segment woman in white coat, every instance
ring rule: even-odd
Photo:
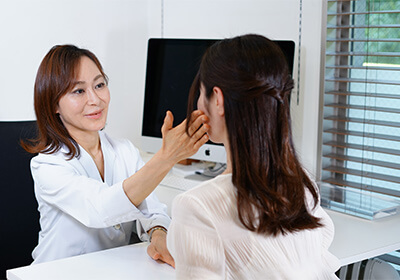
[[[137,149],[128,140],[114,139],[102,131],[106,124],[110,95],[108,87],[108,80],[99,61],[92,52],[71,45],[53,46],[44,58],[38,70],[34,92],[34,102],[38,128],[38,138],[23,144],[24,148],[31,153],[40,153],[31,161],[31,167],[39,209],[41,230],[39,234],[39,243],[33,252],[34,264],[115,247],[128,244],[136,222],[136,231],[141,240],[151,240],[147,253],[154,259],[158,259],[174,266],[174,260],[170,255],[166,246],[166,233],[170,220],[165,211],[165,205],[161,204],[152,192],[175,163],[194,154],[207,140],[208,125],[201,125],[208,119],[199,111],[195,111],[187,134],[185,121],[173,129],[173,117],[171,112],[167,112],[162,129],[163,141],[162,148],[145,165]]]
[[[175,260],[177,279],[337,279],[334,273],[339,267],[339,260],[329,252],[328,248],[333,238],[334,229],[332,221],[319,204],[318,189],[297,159],[291,136],[289,97],[293,84],[284,55],[276,44],[263,36],[251,34],[223,40],[210,47],[203,56],[198,73],[193,83],[188,104],[196,104],[209,118],[209,135],[212,142],[223,143],[227,153],[227,167],[225,173],[176,197],[172,207],[172,220],[168,234],[168,247]],[[188,113],[194,108],[189,107]]]

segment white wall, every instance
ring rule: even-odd
[[[153,25],[148,32],[155,33],[161,28],[164,37],[177,38],[224,38],[249,33],[257,33],[265,35],[272,39],[289,39],[295,41],[298,48],[299,44],[300,12],[300,0],[164,0],[163,11],[163,23]],[[292,113],[294,140],[302,161],[311,172],[316,175],[317,162],[319,95],[321,33],[322,1],[318,0],[302,0],[302,6],[300,87],[299,101],[297,103],[297,85],[292,93]],[[150,16],[154,22],[160,22],[160,9],[151,9]],[[297,70],[297,50],[296,52],[294,77],[296,84],[298,79]],[[162,7],[162,0],[153,1],[153,5]]]
[[[115,135],[127,137],[137,142],[140,131],[141,105],[143,98],[144,77],[146,57],[145,57],[148,33],[148,6],[146,0],[56,0],[14,0],[12,1],[0,1],[0,36],[1,40],[0,49],[0,120],[24,120],[35,119],[33,108],[33,87],[37,69],[42,59],[52,46],[56,44],[72,44],[89,49],[97,55],[110,79],[111,100],[107,131]]]
[[[263,34],[273,39],[292,39],[298,46],[300,0],[116,0],[15,0],[0,2],[0,34],[1,38],[0,51],[0,120],[15,120],[34,119],[33,104],[33,87],[36,71],[42,58],[53,45],[58,44],[70,43],[90,49],[99,57],[110,79],[111,101],[107,130],[110,134],[131,139],[135,145],[140,145],[140,128],[142,112],[147,39],[151,37],[173,37],[224,38],[251,32]],[[300,97],[298,105],[295,91],[292,98],[292,113],[295,142],[303,162],[314,174],[316,170],[318,127],[321,17],[322,0],[303,0],[302,8],[303,12],[300,84]]]

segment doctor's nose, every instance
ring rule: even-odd
[[[98,95],[95,90],[91,89],[90,88],[87,92],[87,101],[88,105],[98,105],[101,101],[100,97]]]

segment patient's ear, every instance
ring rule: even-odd
[[[217,108],[217,112],[220,116],[224,116],[224,96],[222,91],[219,87],[215,86],[213,89],[213,93],[215,96],[215,100],[216,104],[215,104]]]

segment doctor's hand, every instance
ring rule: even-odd
[[[192,112],[191,121],[187,135],[186,130],[186,120],[177,126],[173,128],[173,122],[174,118],[172,113],[168,110],[161,129],[163,138],[162,150],[168,158],[176,163],[193,155],[197,152],[200,147],[208,141],[209,137],[206,133],[207,133],[210,127],[207,123],[209,118],[204,113],[199,110]]]
[[[175,268],[175,263],[173,258],[170,254],[167,248],[166,243],[166,233],[163,231],[159,230],[155,230],[152,235],[151,242],[147,249],[147,252],[150,257],[155,260],[160,260],[170,265]]]

